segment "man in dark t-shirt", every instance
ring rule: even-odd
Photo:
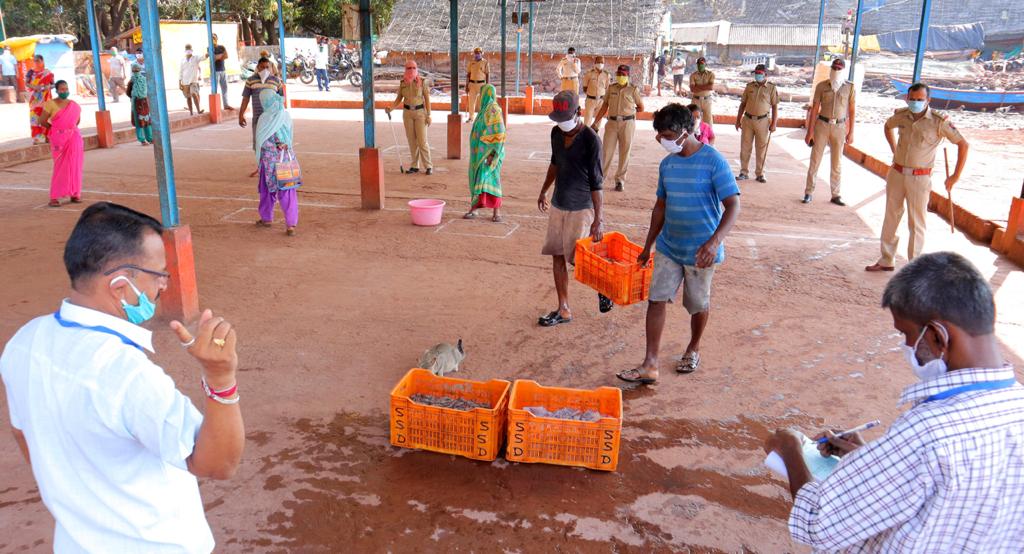
[[[218,43],[218,38],[216,34],[212,35],[214,50],[214,57],[213,62],[218,84],[218,90],[221,95],[223,108],[228,111],[232,111],[235,109],[229,104],[227,90],[227,77],[225,67],[225,61],[228,57],[228,55],[226,47]]]
[[[538,319],[540,326],[549,327],[572,321],[572,316],[568,303],[568,264],[573,264],[576,241],[590,234],[595,242],[599,242],[603,235],[602,191],[603,175],[601,164],[601,143],[596,133],[581,121],[577,94],[572,91],[562,91],[553,98],[553,110],[549,117],[558,124],[551,132],[552,157],[538,201],[540,212],[549,213],[548,230],[542,254],[553,256],[553,272],[559,308]],[[601,295],[599,307],[602,312],[610,311],[612,304],[610,300]],[[553,184],[554,192],[549,202],[547,193]]]

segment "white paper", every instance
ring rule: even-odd
[[[804,435],[802,439],[802,452],[804,460],[815,480],[823,480],[833,471],[840,461],[837,456],[825,457],[821,456],[816,443]],[[788,474],[784,461],[778,453],[773,451],[765,458],[764,465],[771,471],[784,479],[788,480]]]

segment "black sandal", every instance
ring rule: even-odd
[[[600,313],[608,313],[613,309],[614,305],[613,301],[609,298],[599,293],[599,309]]]
[[[639,368],[633,368],[628,370],[623,371],[616,374],[616,377],[621,380],[630,383],[637,383],[645,385],[648,385],[656,383],[657,379],[642,376]],[[631,373],[636,374],[636,377],[628,377],[625,375]]]
[[[539,318],[539,325],[543,327],[552,327],[560,324],[572,322],[572,318],[566,318],[556,311],[546,317]]]

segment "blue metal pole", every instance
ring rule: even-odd
[[[926,51],[931,5],[931,0],[923,0],[921,19],[917,46],[914,65],[912,82],[916,83],[920,80],[921,72],[923,68],[923,58]]]
[[[816,70],[817,65],[820,60],[823,31],[823,22],[825,10],[825,0],[821,0],[819,14],[815,55],[813,61],[813,69]]]
[[[458,45],[458,0],[450,0],[450,53],[451,67],[450,71],[451,89],[451,114],[459,114],[459,68]]]
[[[520,93],[520,83],[521,53],[522,40],[521,42],[522,25],[521,18],[522,18],[521,3],[517,2],[516,7],[517,24],[516,35],[516,68],[515,91],[517,97]]]
[[[179,225],[179,211],[177,201],[173,161],[172,157],[167,102],[161,53],[161,44],[157,0],[139,0],[139,12],[143,38],[143,48],[145,59],[147,84],[151,106],[151,118],[154,131],[154,151],[157,183],[161,209],[162,222],[165,227],[175,227]]]
[[[500,0],[501,10],[501,23],[500,27],[501,37],[501,92],[502,99],[506,97],[506,59],[507,47],[506,43],[507,27],[507,0]]]
[[[529,3],[529,25],[528,48],[528,85],[533,86],[533,81],[532,77],[533,61],[532,55],[534,20],[534,2],[530,1]]]
[[[854,33],[849,71],[849,80],[854,83],[855,79],[855,73],[854,71],[858,55],[859,41],[861,30],[861,18],[863,6],[863,0],[858,0],[857,5]]]
[[[210,68],[211,95],[217,94],[217,89],[218,83],[215,68],[215,55],[213,41],[211,6],[211,0],[205,0],[205,14],[208,39],[208,57]]]
[[[361,40],[361,53],[363,77],[362,83],[364,122],[364,142],[366,148],[375,148],[375,113],[373,88],[374,84],[373,75],[372,28],[372,15],[370,9],[370,0],[360,0],[359,7],[361,26],[360,32]]]
[[[103,84],[103,78],[100,54],[98,27],[96,23],[94,3],[94,0],[86,0],[87,20],[89,27],[89,33],[93,59],[93,65],[96,84],[96,89],[99,111],[106,111]]]
[[[282,0],[277,0],[277,6],[279,29],[279,48],[281,75],[282,83],[287,83],[287,67],[284,60],[285,46],[285,30]]]

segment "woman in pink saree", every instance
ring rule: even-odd
[[[62,80],[56,83],[57,98],[49,101],[44,105],[40,118],[40,124],[47,128],[54,165],[51,181],[49,206],[60,206],[60,199],[67,196],[73,204],[81,202],[81,192],[83,176],[84,150],[83,140],[78,128],[82,108],[75,102],[69,99],[69,91],[67,82]]]

